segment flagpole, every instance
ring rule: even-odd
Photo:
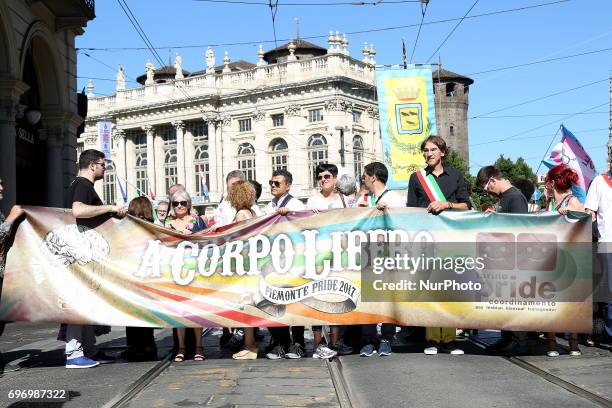
[[[556,138],[560,130],[562,129],[563,125],[564,124],[561,124],[554,135],[548,147],[543,156],[535,173],[537,177],[537,175],[539,170],[546,157]]]

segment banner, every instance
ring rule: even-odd
[[[9,250],[0,307],[1,321],[59,322],[154,327],[232,327],[292,325],[359,324],[389,322],[402,325],[519,330],[586,332],[591,330],[591,224],[589,216],[561,216],[555,213],[516,215],[472,212],[448,211],[436,216],[414,208],[393,209],[385,212],[367,208],[333,210],[314,215],[311,211],[265,216],[233,225],[211,235],[184,235],[132,217],[93,219],[86,225],[77,225],[69,210],[25,206],[27,216],[18,228],[13,247]],[[576,245],[584,245],[582,254]]]
[[[589,155],[575,136],[567,129],[563,126],[561,126],[562,137],[561,142],[556,145],[552,150],[548,159],[542,161],[549,169],[557,165],[566,164],[577,172],[579,181],[577,185],[572,185],[572,192],[583,204],[585,200],[588,188],[591,182],[597,175],[595,166]]]
[[[112,160],[111,151],[111,132],[112,122],[102,121],[98,123],[98,138],[100,149],[100,151],[104,153],[106,160]]]
[[[389,170],[389,180],[386,186],[391,189],[403,189],[407,188],[410,175],[424,167],[424,162],[420,147],[421,141],[431,134],[436,132],[436,125],[431,66],[421,66],[417,68],[413,65],[405,69],[377,69],[376,74],[380,119],[380,125],[383,148],[383,159]]]

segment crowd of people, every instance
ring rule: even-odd
[[[375,207],[382,212],[389,208],[420,207],[435,215],[450,210],[471,210],[473,206],[466,181],[461,172],[446,164],[447,146],[442,137],[430,136],[421,143],[426,168],[410,176],[406,198],[387,188],[388,170],[382,162],[368,163],[358,179],[348,175],[340,175],[337,165],[329,163],[319,164],[315,171],[319,189],[305,203],[291,194],[292,174],[284,169],[275,170],[268,182],[273,199],[262,209],[257,203],[263,187],[254,180],[247,180],[241,170],[230,171],[226,177],[227,194],[223,197],[210,219],[197,213],[193,207],[190,195],[182,184],[170,187],[167,200],[161,200],[154,209],[149,198],[139,197],[132,200],[127,208],[121,205],[104,205],[94,189],[94,183],[104,177],[105,155],[97,150],[85,150],[79,158],[79,174],[66,192],[65,207],[71,209],[78,225],[94,227],[107,219],[109,215],[122,217],[127,214],[185,234],[191,234],[214,230],[225,225],[242,222],[262,215],[276,213],[284,216],[293,211],[310,211],[315,212],[354,207]],[[569,210],[590,213],[598,228],[598,240],[603,244],[612,242],[612,163],[609,172],[599,176],[593,181],[584,204],[572,195],[571,185],[577,182],[578,175],[570,167],[563,165],[550,169],[545,179],[547,210],[566,214]],[[330,327],[327,334],[322,326],[312,326],[313,340],[312,358],[326,359],[359,351],[360,356],[369,357],[375,354],[386,357],[392,353],[392,343],[398,331],[394,324],[382,323],[379,332],[376,324]],[[523,184],[515,186],[494,166],[485,166],[476,175],[476,184],[496,203],[485,211],[521,214],[537,210],[529,201],[533,188]],[[66,342],[66,368],[85,368],[97,366],[100,360],[109,358],[95,347],[95,336],[108,332],[108,327],[67,324],[62,327],[60,338]],[[265,353],[268,359],[300,359],[306,355],[304,326],[268,328],[271,339]],[[461,356],[464,352],[456,339],[459,329],[446,327],[411,328],[413,337],[424,342],[423,352],[428,355],[445,352]],[[258,342],[262,337],[256,328],[243,328],[224,328],[220,341],[222,347],[231,347],[235,352],[232,357],[238,360],[258,359]],[[137,361],[156,358],[157,351],[151,328],[128,328],[126,359]],[[515,332],[503,332],[500,340],[490,348],[495,352],[508,355],[531,353],[531,343],[538,340],[539,333]],[[190,330],[178,327],[175,331],[176,351],[174,361],[180,363],[188,356],[186,343],[192,339],[194,344],[193,359],[202,362],[205,358],[202,342],[202,327]],[[6,219],[0,213],[0,284],[6,255],[16,220],[24,214],[20,206],[14,206]],[[547,356],[559,356],[556,333],[542,333],[548,345]],[[602,246],[599,257],[607,273],[611,275],[612,249]],[[581,354],[576,333],[569,333],[569,355],[576,356]],[[607,303],[606,327],[607,335],[612,337],[612,307]]]

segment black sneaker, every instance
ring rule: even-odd
[[[295,343],[289,347],[289,351],[286,353],[285,358],[290,359],[298,359],[302,358],[305,354],[305,353],[300,343]]]
[[[273,350],[266,354],[266,358],[272,360],[279,360],[285,358],[286,353],[284,347],[280,345],[277,345]]]
[[[241,350],[244,344],[244,330],[242,329],[236,329],[231,337],[228,342],[228,347],[232,350]]]
[[[336,343],[330,346],[330,348],[338,353],[338,355],[348,355],[352,353],[353,351],[352,347],[351,347],[347,345],[341,340]]]
[[[220,347],[224,348],[228,346],[228,343],[232,336],[232,333],[228,330],[224,329],[222,334],[219,340],[219,343]]]

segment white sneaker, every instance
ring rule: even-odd
[[[547,352],[547,356],[550,357],[557,357],[559,356],[559,352],[556,350],[550,350]]]
[[[313,358],[316,359],[329,359],[337,356],[337,352],[331,349],[325,345],[321,344],[317,348],[313,354]]]
[[[435,355],[438,353],[438,349],[437,346],[430,346],[424,349],[424,354],[429,355]]]

